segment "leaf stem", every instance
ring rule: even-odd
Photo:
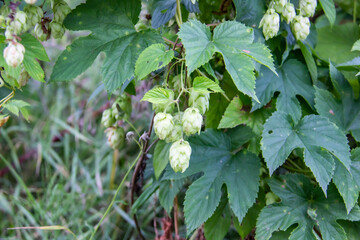
[[[181,9],[180,0],[176,0],[177,6],[175,17],[176,17],[178,26],[180,27],[182,24],[182,20]]]
[[[142,154],[142,151],[140,151],[137,157],[133,162],[126,173],[118,187],[114,196],[106,211],[95,228],[89,240],[93,240],[97,231],[106,217],[109,213],[111,209],[115,202],[116,198],[122,187],[127,177],[131,171],[132,169],[136,164]]]

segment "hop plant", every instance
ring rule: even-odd
[[[306,39],[310,32],[310,22],[308,18],[307,17],[299,16],[295,16],[293,20],[291,25],[293,34],[295,35],[296,39],[302,41]]]
[[[165,113],[157,113],[154,119],[154,129],[157,136],[162,140],[166,139],[166,138],[172,131],[174,127],[173,117],[169,114]]]
[[[189,162],[191,154],[191,148],[190,144],[186,141],[182,139],[180,139],[172,144],[169,151],[169,158],[170,164],[174,171],[177,172],[184,172],[189,166]]]
[[[51,36],[56,39],[61,38],[63,37],[65,30],[64,26],[62,26],[64,25],[58,22],[52,21],[49,26],[49,27],[51,30]]]
[[[295,9],[293,4],[289,2],[288,2],[283,9],[282,14],[283,17],[288,24],[293,20],[296,15]]]
[[[15,31],[14,31],[13,27],[9,26],[6,28],[6,29],[4,34],[6,39],[9,40],[13,40],[14,37],[13,36]]]
[[[22,87],[26,85],[27,84],[30,77],[30,76],[26,70],[24,68],[20,74],[18,81],[19,86]]]
[[[269,7],[270,8],[274,8],[276,11],[277,12],[280,14],[282,13],[285,6],[287,2],[287,0],[274,0],[270,2]]]
[[[28,21],[27,22],[30,26],[34,26],[41,21],[41,20],[43,16],[43,12],[41,8],[37,6],[29,5],[28,5],[24,7],[24,12],[26,13]]]
[[[54,21],[57,22],[62,23],[67,15],[71,12],[71,9],[66,2],[61,0],[62,1],[57,1],[53,6],[54,17]]]
[[[189,105],[198,109],[199,109],[200,114],[204,114],[209,107],[209,97],[210,99],[209,93],[200,93],[193,90],[192,89],[189,99]]]
[[[26,30],[27,26],[27,16],[25,12],[23,11],[17,11],[14,17],[14,20],[10,22],[10,26],[11,26],[14,32],[14,34],[18,34]]]
[[[35,4],[37,0],[26,0],[24,1],[28,4]]]
[[[15,41],[11,41],[8,46],[4,49],[3,55],[7,64],[10,66],[15,68],[23,62],[24,57],[25,49],[23,45]]]
[[[127,95],[123,94],[113,103],[112,107],[112,111],[113,115],[116,120],[124,119],[128,119],[130,117],[132,109],[131,101],[131,97]]]
[[[106,129],[108,142],[110,146],[110,147],[114,149],[114,150],[119,148],[122,147],[125,141],[125,132],[123,128],[119,127],[116,128],[114,127]]]
[[[268,9],[266,13],[263,17],[260,22],[260,27],[263,27],[263,33],[265,37],[266,40],[273,37],[278,33],[280,25],[280,19],[279,15],[275,12],[275,9],[271,8],[269,9]]]
[[[115,120],[113,116],[112,111],[111,109],[107,109],[103,112],[101,122],[103,126],[107,128],[112,126],[115,122]]]
[[[48,34],[44,32],[44,31],[43,27],[41,23],[39,23],[35,25],[34,29],[34,33],[37,39],[41,41],[43,41],[47,40]],[[46,27],[46,24],[45,25]]]
[[[177,141],[182,138],[182,126],[179,124],[175,124],[172,130],[168,135],[166,138],[166,142],[168,143]]]
[[[305,17],[310,17],[314,15],[316,9],[317,3],[317,1],[315,0],[300,0],[299,5],[300,11],[300,15],[304,16]]]
[[[192,135],[196,133],[200,133],[203,120],[202,116],[197,108],[191,107],[192,108],[187,108],[184,113],[182,119],[182,125],[184,133],[188,136]]]

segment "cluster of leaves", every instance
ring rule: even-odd
[[[118,89],[134,95],[133,88],[142,80],[163,84],[164,90],[151,90],[144,99],[157,104],[166,103],[170,100],[186,102],[186,98],[174,100],[171,93],[191,87],[204,92],[211,90],[210,105],[205,115],[205,128],[200,135],[188,138],[192,151],[189,168],[183,173],[175,173],[168,164],[170,144],[163,141],[158,142],[152,155],[152,181],[134,204],[132,210],[134,214],[156,193],[163,208],[170,214],[175,200],[177,212],[178,200],[182,201],[187,236],[201,232],[196,229],[203,228],[206,239],[223,239],[234,231],[242,237],[254,234],[252,230],[256,228],[256,239],[343,239],[360,238],[354,231],[360,220],[360,210],[358,200],[360,189],[360,126],[359,81],[357,76],[360,66],[358,42],[360,35],[356,21],[358,17],[349,15],[349,6],[341,6],[336,10],[333,0],[321,0],[311,26],[311,33],[304,42],[296,41],[287,23],[282,21],[278,35],[266,42],[258,26],[266,8],[265,0],[250,1],[234,0],[233,5],[221,0],[218,6],[219,12],[210,16],[204,9],[213,8],[212,1],[175,1],[154,0],[147,6],[151,11],[152,20],[140,19],[141,1],[90,0],[74,9],[65,19],[64,24],[67,29],[76,31],[89,30],[91,34],[77,39],[62,52],[55,64],[50,79],[52,83],[72,80],[91,66],[101,52],[105,53],[101,74],[104,87],[110,94]],[[176,83],[178,74],[182,83],[181,89]],[[296,8],[299,1],[293,1]]]

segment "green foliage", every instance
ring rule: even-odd
[[[134,76],[135,63],[138,57],[143,50],[150,45],[162,41],[159,35],[149,30],[137,32],[133,24],[137,22],[140,9],[140,1],[122,1],[108,0],[104,1],[92,0],[79,6],[69,14],[64,23],[68,29],[77,31],[82,30],[90,30],[91,34],[76,40],[60,55],[54,67],[51,77],[51,81],[55,82],[64,81],[68,81],[73,79],[90,67],[100,52],[105,52],[106,57],[101,70],[102,79],[106,90],[111,93],[123,85],[127,80],[131,80]]]
[[[349,170],[351,164],[349,148],[347,144],[347,140],[344,134],[339,130],[337,126],[330,122],[327,118],[315,115],[309,115],[302,118],[292,118],[289,114],[282,112],[276,112],[264,123],[264,130],[262,136],[262,149],[265,160],[271,174],[280,166],[284,163],[294,149],[299,148],[304,149],[304,162],[310,168],[319,184],[325,193],[328,185],[334,173],[335,165],[335,161],[339,161],[345,168]]]
[[[186,193],[184,204],[185,219],[187,226],[187,233],[189,234],[209,218],[212,216],[218,205],[222,194],[222,185],[226,184],[230,207],[240,222],[250,207],[252,206],[256,198],[259,187],[259,179],[260,161],[254,154],[244,151],[233,153],[234,150],[231,145],[232,139],[225,133],[209,130],[196,137],[191,138],[190,141],[193,152],[191,157],[190,166],[183,174],[179,173],[174,173],[169,169],[165,174],[165,179],[169,179],[182,178],[203,171],[204,175],[191,184]]]
[[[102,0],[46,1],[30,6],[24,1],[17,5],[10,0],[0,2],[0,181],[0,235],[6,238],[37,239],[68,239],[70,234],[77,239],[232,239],[282,240],[306,239],[360,240],[360,83],[359,26],[360,0],[331,0],[307,1],[305,10],[302,1],[294,1],[283,7],[284,1],[246,0],[221,1],[205,0]],[[30,8],[37,9],[39,17],[19,12]],[[43,87],[43,82],[57,83],[74,80],[75,84],[56,84]],[[314,16],[300,17],[301,13]],[[25,14],[30,22],[24,23]]]
[[[253,59],[263,64],[275,72],[273,62],[269,51],[262,43],[253,43],[254,39],[253,30],[244,26],[244,25],[234,21],[224,22],[215,28],[213,36],[211,37],[210,28],[195,19],[183,24],[178,34],[184,44],[186,51],[185,59],[188,70],[188,75],[196,69],[208,62],[216,52],[222,53],[227,70],[230,74],[235,84],[239,90],[258,101],[254,91],[255,87],[254,64],[252,60]]]
[[[360,210],[358,206],[351,211],[348,215],[340,197],[333,185],[330,185],[326,198],[319,187],[314,187],[309,178],[298,174],[289,174],[277,179],[272,179],[268,181],[272,191],[281,198],[281,202],[272,204],[264,208],[261,212],[258,219],[256,233],[256,238],[260,240],[269,240],[273,232],[280,230],[284,231],[294,224],[299,224],[291,233],[289,239],[318,239],[318,233],[312,228],[315,226],[319,228],[319,231],[324,239],[347,239],[345,231],[336,221],[342,219],[353,221],[360,221]]]

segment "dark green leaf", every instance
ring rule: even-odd
[[[219,205],[213,215],[205,222],[204,227],[204,233],[207,240],[223,240],[229,229],[231,225],[231,214],[227,206],[227,199],[225,198],[220,201]]]
[[[336,125],[332,123],[325,117],[316,115],[309,115],[302,118],[293,119],[290,115],[283,112],[275,112],[265,123],[261,141],[263,154],[271,175],[280,165],[284,163],[292,151],[297,148],[304,148],[304,160],[306,165],[310,168],[325,194],[327,187],[333,175],[335,168],[335,162],[332,156],[335,156],[349,171],[351,163],[349,148],[346,137]]]
[[[181,178],[192,175],[203,171],[204,175],[191,184],[186,193],[184,205],[185,219],[187,227],[187,233],[189,234],[195,229],[212,216],[219,203],[221,196],[221,189],[223,184],[226,184],[230,206],[237,218],[241,221],[250,207],[252,206],[256,198],[259,186],[259,180],[260,162],[256,155],[245,151],[242,151],[235,154],[231,152],[232,146],[232,140],[227,134],[208,129],[206,132],[202,132],[200,136],[193,137],[189,139],[192,149],[192,153],[189,168],[183,173],[174,173],[169,167],[165,173],[164,179],[172,179]]]
[[[167,143],[164,141],[159,141],[156,145],[154,152],[153,161],[154,172],[155,174],[156,179],[158,179],[161,174],[169,162],[169,150],[171,146],[171,143]]]
[[[325,14],[329,21],[332,27],[333,24],[334,25],[336,18],[336,14],[335,5],[333,1],[334,0],[319,0],[320,3],[325,13]]]
[[[160,203],[164,208],[167,212],[169,215],[172,209],[175,196],[177,195],[184,183],[184,179],[177,179],[175,180],[165,180],[161,181],[160,185],[159,194],[159,199]]]
[[[85,37],[82,37],[74,41],[59,57],[54,67],[51,77],[51,81],[68,81],[73,79],[90,67],[100,52],[105,52],[106,58],[101,69],[102,80],[107,91],[112,92],[122,86],[125,81],[134,78],[134,73],[135,63],[140,53],[147,47],[152,44],[162,42],[161,36],[151,31],[143,31],[137,32],[134,27],[134,23],[137,22],[140,9],[140,1],[136,0],[132,1],[101,0],[91,0],[84,4],[80,5],[67,16],[64,23],[67,28],[71,30],[89,30],[93,33]]]
[[[234,4],[236,9],[236,21],[242,22],[248,26],[254,27],[258,27],[261,19],[263,16],[265,12],[265,1],[261,0],[254,0],[250,1],[244,0],[234,0]]]
[[[355,99],[352,87],[349,83],[339,71],[330,63],[330,75],[333,86],[336,91],[340,97],[340,99],[336,98],[333,94],[328,91],[322,89],[316,88],[315,106],[318,112],[322,115],[327,117],[333,122],[341,129],[345,132],[351,132],[354,137],[357,141],[360,141],[360,99]]]
[[[319,187],[314,187],[308,178],[303,175],[295,174],[288,174],[279,180],[271,179],[269,181],[270,188],[281,199],[281,203],[272,204],[264,208],[261,212],[257,221],[256,236],[256,240],[269,240],[273,232],[280,230],[284,231],[294,224],[298,224],[296,228],[292,231],[289,239],[292,240],[304,239],[308,240],[312,239],[314,240],[318,239],[312,227],[317,226],[320,230],[323,239],[330,240],[334,240],[347,239],[344,229],[335,221],[342,219],[356,221],[360,220],[360,208],[357,206],[348,214],[339,194],[334,186],[330,185],[327,198],[324,195]]]
[[[270,101],[275,92],[281,92],[277,98],[276,106],[277,110],[283,111],[288,113],[295,118],[299,118],[301,115],[300,103],[296,97],[297,95],[302,96],[312,107],[314,103],[314,90],[312,86],[309,74],[305,66],[299,61],[291,59],[287,61],[278,70],[278,77],[266,68],[262,67],[260,70],[260,75],[256,82],[256,94],[260,101],[260,105],[254,101],[252,111],[259,109]]]

